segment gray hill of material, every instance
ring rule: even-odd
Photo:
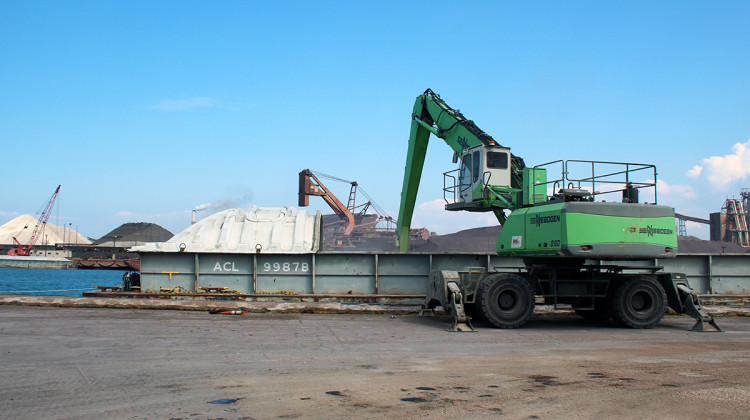
[[[483,252],[494,253],[496,250],[496,241],[501,229],[499,225],[494,226],[475,228],[465,230],[450,234],[432,236],[426,240],[415,243],[413,247],[409,246],[411,251],[420,252]]]
[[[745,253],[750,252],[750,250],[735,243],[720,241],[713,241],[703,240],[693,236],[678,236],[678,253],[683,254],[710,254],[733,253]]]
[[[409,241],[409,252],[483,252],[494,253],[496,241],[500,231],[500,225],[494,226],[469,229],[446,235],[433,235],[426,239],[419,237],[412,237]],[[321,251],[351,250],[360,251],[394,252],[398,250],[395,244],[395,233],[389,233],[383,232],[378,235],[362,235],[355,232],[347,238],[341,235],[335,235],[333,231],[324,231]],[[329,215],[329,223],[334,226],[336,222],[335,215]],[[324,215],[324,227],[326,219]]]
[[[153,223],[140,222],[136,223],[126,223],[115,229],[93,242],[92,245],[103,246],[108,246],[129,247],[138,245],[142,245],[147,242],[164,242],[172,238],[174,234],[160,226]]]
[[[483,252],[494,253],[496,249],[496,240],[501,230],[500,225],[469,229],[450,234],[434,236],[421,243],[414,244],[409,250],[417,252]],[[678,236],[678,254],[710,254],[733,253],[746,253],[750,250],[733,243],[728,242],[703,240],[692,236]]]

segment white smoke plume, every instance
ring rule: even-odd
[[[198,205],[193,209],[196,211],[201,211],[211,209],[216,209],[216,210],[229,208],[232,207],[232,200],[221,200],[219,201],[206,203]]]
[[[229,199],[219,200],[207,203],[201,204],[195,207],[194,210],[198,212],[211,209],[214,210],[223,210],[236,207],[243,207],[249,204],[252,199],[252,192],[248,192],[242,196]]]

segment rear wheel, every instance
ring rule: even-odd
[[[535,303],[533,290],[527,281],[522,277],[512,274],[495,274],[486,277],[481,281],[477,291],[478,308],[483,317],[494,326],[502,328],[516,328],[524,325],[533,312]]]
[[[641,276],[627,279],[616,288],[612,296],[611,305],[611,313],[612,317],[623,324],[633,328],[651,328],[659,322],[665,315],[667,298],[663,288],[653,277]]]

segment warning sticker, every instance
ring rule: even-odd
[[[522,246],[522,236],[514,236],[512,237],[511,248],[521,248]]]

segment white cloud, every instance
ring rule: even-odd
[[[443,214],[440,212],[444,212],[449,213],[445,209],[446,202],[442,199],[437,199],[435,200],[421,203],[417,205],[417,209],[426,212],[436,212],[439,214]]]
[[[692,178],[698,178],[701,174],[703,170],[703,167],[699,165],[694,165],[686,174],[687,177]]]
[[[449,211],[445,210],[445,201],[442,199],[435,200],[421,203],[416,206],[411,226],[415,228],[422,227],[439,234],[445,234],[452,233],[465,229],[497,225],[498,221],[492,212],[481,212]]]
[[[695,192],[692,186],[688,185],[671,185],[666,182],[667,181],[659,180],[657,182],[657,187],[659,195],[680,196],[678,197],[689,199],[695,198],[696,196]]]
[[[164,100],[150,106],[148,108],[165,111],[189,111],[200,108],[227,108],[229,104],[209,97],[191,97],[183,99]]]
[[[733,153],[723,156],[714,156],[701,160],[702,165],[696,165],[688,173],[688,177],[692,174],[696,177],[700,175],[705,170],[707,179],[714,185],[722,189],[734,182],[741,180],[745,180],[750,174],[750,140],[744,143],[736,143],[732,148]]]

